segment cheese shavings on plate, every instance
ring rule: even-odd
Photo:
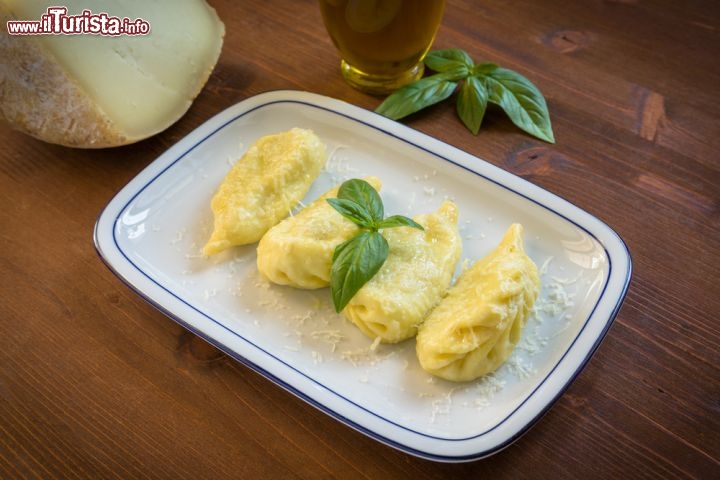
[[[561,198],[484,161],[398,123],[340,101],[303,92],[278,91],[252,97],[217,115],[170,149],[132,180],[106,207],[96,224],[95,241],[102,258],[126,283],[176,321],[283,388],[349,426],[396,449],[436,461],[456,462],[480,459],[503,449],[539,420],[591,358],[611,324],[624,297],[631,273],[630,258],[622,240],[604,223]],[[540,267],[541,286],[534,314],[528,319],[519,342],[507,362],[491,375],[465,385],[443,380],[424,371],[417,362],[413,340],[393,345],[379,344],[371,351],[371,340],[333,311],[327,290],[300,290],[268,283],[257,271],[255,245],[238,246],[207,258],[197,254],[211,231],[210,199],[230,168],[226,159],[239,157],[258,137],[298,126],[311,129],[327,144],[330,159],[302,202],[306,205],[344,180],[374,175],[383,180],[382,195],[387,211],[411,216],[437,210],[445,199],[457,204],[465,259],[481,259],[498,244],[509,224],[516,222],[524,225],[525,251]],[[555,298],[563,304],[552,310]]]

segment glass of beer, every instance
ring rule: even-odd
[[[348,83],[357,89],[374,94],[383,95],[422,77],[424,69],[423,60],[432,44],[442,19],[445,0],[319,0],[322,16],[327,30],[341,57],[341,72]]]

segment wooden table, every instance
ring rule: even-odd
[[[520,132],[498,111],[489,113],[477,138],[459,126],[452,104],[439,105],[406,121],[406,125],[467,151],[567,199],[612,226],[626,242],[632,254],[634,270],[630,289],[612,329],[584,371],[535,427],[507,449],[485,460],[460,464],[433,463],[393,450],[339,423],[211,347],[150,306],[113,275],[99,259],[93,244],[93,227],[98,214],[115,193],[162,152],[212,115],[250,96],[275,89],[308,90],[373,110],[380,100],[348,88],[338,73],[338,58],[322,26],[316,2],[211,0],[228,28],[219,64],[189,112],[169,130],[136,145],[99,151],[71,149],[45,144],[6,128],[0,129],[0,238],[0,478],[485,478],[717,478],[720,473],[720,299],[720,62],[720,4],[713,1],[670,1],[450,0],[434,47],[461,47],[477,59],[491,61],[523,73],[537,84],[547,97],[558,143],[549,146]]]

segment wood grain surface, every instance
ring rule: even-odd
[[[186,115],[165,132],[132,146],[97,151],[75,150],[46,144],[2,126],[0,135],[0,478],[156,479],[241,478],[514,478],[720,478],[720,146],[720,3],[715,1],[625,0],[450,0],[434,47],[461,47],[477,60],[491,61],[527,75],[547,96],[557,142],[552,146],[521,133],[499,110],[490,110],[477,138],[460,126],[452,104],[441,104],[403,121],[409,126],[469,152],[561,196],[609,224],[627,243],[635,266],[629,292],[613,326],[591,361],[563,396],[530,431],[505,450],[485,460],[461,464],[433,463],[393,450],[337,422],[198,339],[138,297],[101,262],[93,246],[93,226],[98,215],[113,195],[156,157],[212,115],[252,95],[276,89],[300,89],[333,97],[373,110],[381,100],[350,89],[339,76],[338,59],[313,0],[209,0],[228,27],[223,52],[210,81]]]

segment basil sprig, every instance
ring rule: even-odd
[[[423,230],[423,227],[411,219],[401,215],[395,215],[385,218],[383,202],[378,193],[368,182],[360,179],[352,179],[344,182],[340,187],[336,198],[330,198],[326,200],[332,207],[345,217],[358,225],[360,229],[357,235],[337,246],[334,251],[332,262],[330,283],[333,302],[336,312],[341,312],[359,289],[379,271],[389,254],[389,245],[380,232],[380,229],[407,226]]]
[[[488,103],[496,104],[501,107],[516,126],[533,136],[550,143],[555,142],[546,101],[539,89],[528,79],[515,71],[503,68],[491,63],[475,63],[466,52],[460,49],[433,50],[425,57],[425,65],[436,73],[416,81],[395,91],[380,104],[376,112],[392,119],[397,120],[450,97],[456,90],[458,91],[456,104],[457,114],[468,129],[476,135],[479,131]]]

